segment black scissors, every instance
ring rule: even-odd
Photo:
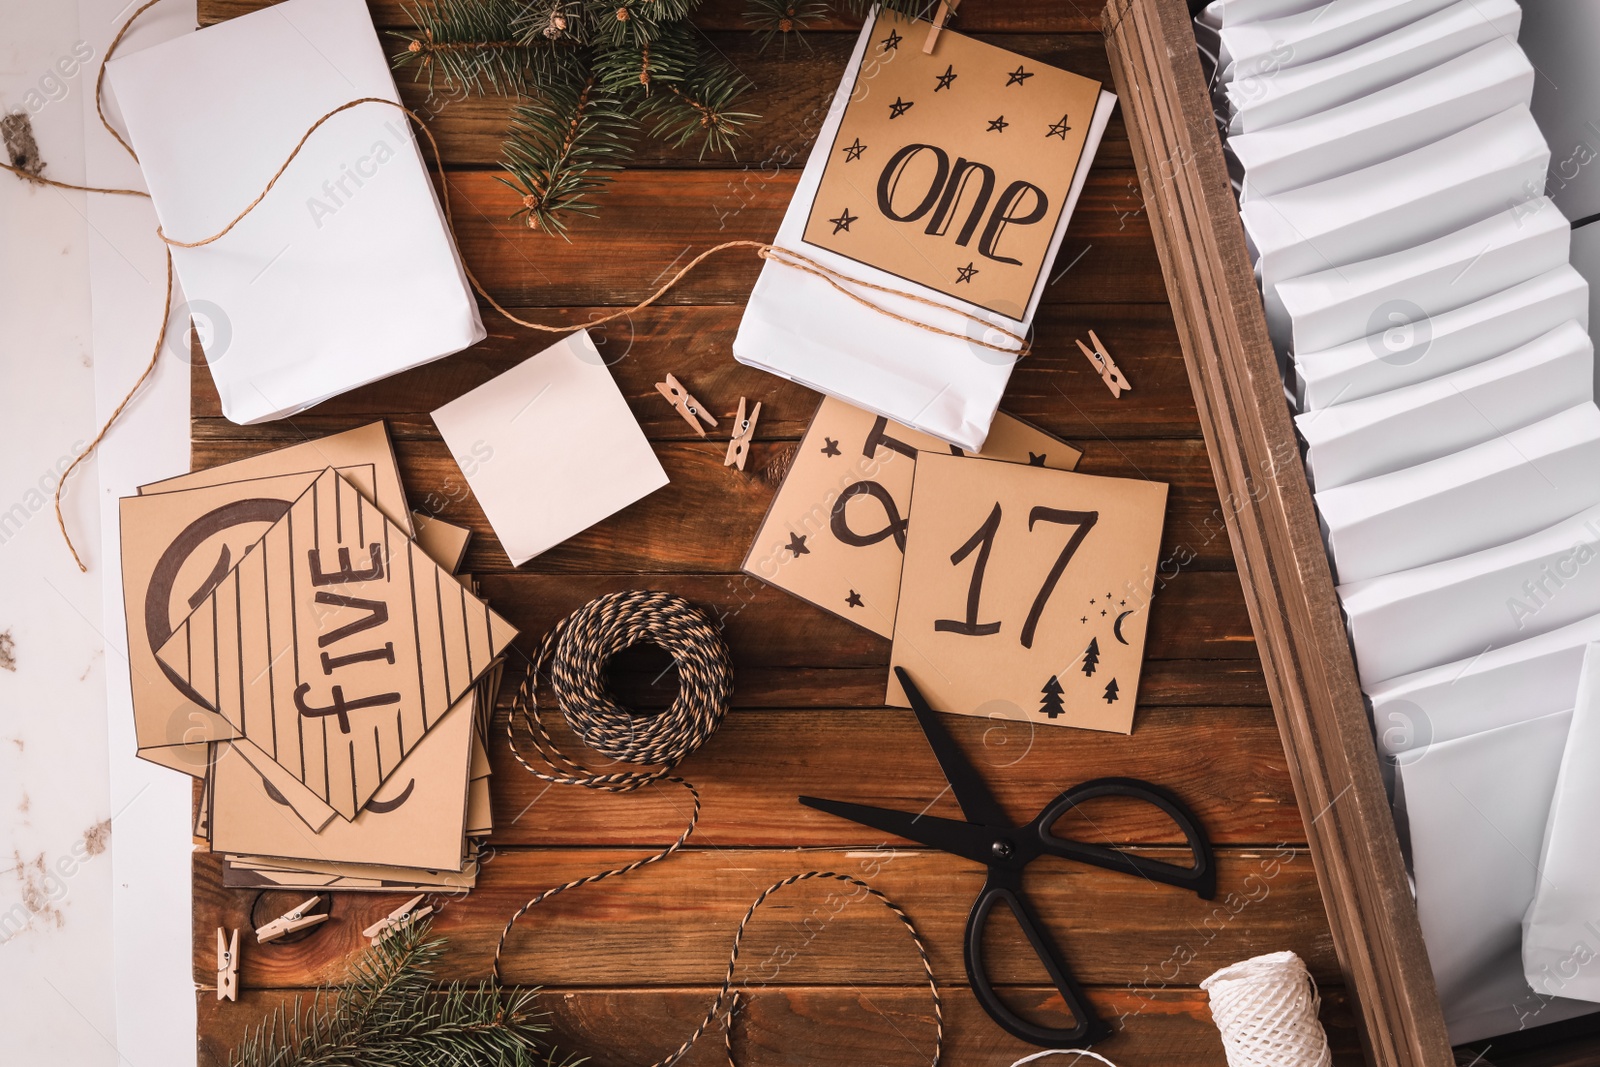
[[[1214,897],[1216,877],[1213,852],[1195,817],[1177,797],[1162,787],[1138,779],[1111,777],[1088,781],[1063,792],[1026,825],[1012,824],[903,667],[895,671],[967,822],[802,795],[801,804],[986,865],[988,877],[969,915],[965,937],[965,965],[973,993],[993,1020],[1012,1035],[1043,1047],[1085,1047],[1109,1035],[1111,1029],[1094,1013],[1023,892],[1023,868],[1041,855],[1057,856],[1191,890],[1204,900]],[[1058,837],[1050,829],[1062,817],[1085,801],[1110,796],[1131,798],[1153,805],[1173,820],[1183,832],[1195,861],[1190,868],[1100,846]],[[1011,911],[1073,1017],[1074,1027],[1046,1027],[1020,1017],[997,996],[984,967],[982,939],[988,913],[1002,901]]]

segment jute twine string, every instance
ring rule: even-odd
[[[854,301],[897,322],[1018,358],[1027,355],[1031,345],[1027,338],[969,314],[967,318],[986,332],[993,331],[1014,343],[1016,348],[938,327],[891,311],[855,290],[883,293],[927,307],[951,311],[959,310],[932,299],[851,278],[797,251],[751,240],[736,240],[720,243],[698,254],[641,302],[580,324],[550,325],[519,318],[492,297],[463,262],[462,267],[475,291],[496,311],[511,322],[539,332],[562,334],[611,322],[650,307],[706,259],[727,249],[752,248],[761,259],[772,260],[819,278]],[[153,372],[169,326],[173,270],[170,248],[199,248],[221,239],[263,202],[315,131],[338,114],[363,104],[381,104],[402,111],[427,138],[439,176],[448,229],[455,236],[449,185],[436,140],[419,115],[395,101],[377,97],[362,97],[346,102],[324,114],[307,129],[262,190],[240,213],[215,234],[189,241],[169,237],[158,227],[157,236],[168,246],[166,295],[160,328],[149,363],[85,450],[77,456],[57,483],[53,496],[58,529],[81,573],[87,569],[65,526],[60,499],[68,479],[81,462],[91,455]],[[138,157],[129,143],[111,124],[102,109],[105,68],[136,18],[160,0],[148,0],[124,22],[108,48],[96,78],[96,109],[103,126],[137,163]],[[149,197],[147,191],[90,186],[51,180],[3,162],[0,167],[33,184],[75,191]]]
[[[1220,1032],[1230,1067],[1327,1067],[1333,1062],[1326,1035],[1319,1019],[1320,997],[1304,962],[1290,950],[1255,957],[1217,971],[1199,985],[1209,994],[1211,1011]]]
[[[627,591],[598,597],[561,621],[541,639],[513,701],[506,732],[513,755],[531,775],[546,782],[624,794],[659,781],[683,786],[691,797],[692,811],[685,829],[670,845],[644,858],[552,887],[535,895],[507,921],[498,940],[493,961],[493,976],[500,981],[507,941],[516,922],[537,905],[566,891],[634,871],[665,859],[684,847],[701,818],[701,797],[694,784],[671,772],[676,763],[701,747],[724,716],[732,689],[731,664],[725,643],[712,621],[682,598],[662,592]],[[695,1029],[678,1047],[651,1067],[671,1067],[684,1058],[713,1022],[721,1021],[729,1066],[734,1067],[731,1027],[742,996],[733,985],[743,937],[755,913],[773,895],[802,881],[829,880],[847,883],[881,903],[903,924],[920,959],[932,996],[935,1027],[934,1067],[941,1061],[943,1037],[942,1003],[927,950],[908,915],[886,895],[860,879],[838,872],[814,870],[789,876],[769,886],[754,899],[736,928],[720,990]],[[603,671],[607,661],[623,649],[642,643],[655,644],[672,654],[679,673],[679,693],[669,710],[648,720],[618,705],[605,688]],[[568,757],[558,747],[539,716],[538,689],[540,673],[547,673],[551,690],[571,730],[603,755],[635,764],[660,764],[648,771],[597,772]],[[531,762],[518,747],[518,720],[543,766]]]

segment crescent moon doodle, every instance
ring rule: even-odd
[[[1125,645],[1131,644],[1123,637],[1121,629],[1124,619],[1131,615],[1137,613],[1133,610],[1129,610],[1123,612],[1116,617],[1113,624],[1113,635],[1119,642]]]
[[[386,801],[369,800],[365,809],[379,814],[391,812],[402,806],[413,792],[416,780],[412,778],[401,793],[392,800]]]

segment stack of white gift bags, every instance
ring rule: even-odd
[[[1519,42],[1525,14],[1513,0],[1214,0],[1195,21],[1258,280],[1380,749],[1389,759],[1420,917],[1452,1039],[1458,1044],[1600,1011],[1600,880],[1570,877],[1588,867],[1573,826],[1592,825],[1600,806],[1573,766],[1582,713],[1579,679],[1600,707],[1600,657],[1585,670],[1585,647],[1600,639],[1600,410],[1596,406],[1589,284],[1572,262],[1591,234],[1573,224],[1600,210],[1600,183],[1588,205],[1572,158],[1597,159],[1600,131],[1568,120],[1583,99],[1600,104],[1600,81],[1587,54],[1600,29],[1600,5],[1552,1],[1533,19],[1541,52],[1532,63]],[[1549,871],[1566,871],[1556,896]]]

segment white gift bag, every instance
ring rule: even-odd
[[[1477,552],[1535,532],[1600,503],[1600,408],[1587,401],[1560,413],[1457,452],[1404,469],[1317,492],[1314,500],[1340,582],[1352,583]]]
[[[1600,508],[1591,508],[1527,537],[1465,556],[1337,587],[1364,691],[1385,681],[1535,637],[1600,612]]]
[[[1196,17],[1197,21],[1218,29],[1283,17],[1323,5],[1327,0],[1211,0]]]
[[[1314,488],[1325,490],[1417,465],[1466,449],[1593,399],[1594,358],[1589,334],[1575,321],[1570,319],[1556,329],[1515,350],[1444,376],[1351,402],[1302,413],[1295,418],[1298,433],[1307,444],[1304,464]]]
[[[1323,112],[1256,132],[1231,136],[1226,145],[1244,171],[1243,198],[1249,199],[1311,184],[1380,162],[1456,132],[1507,109],[1531,103],[1535,70],[1514,40],[1498,39],[1396,84]]]
[[[1319,351],[1382,331],[1389,312],[1396,311],[1411,320],[1458,308],[1568,263],[1572,230],[1550,199],[1540,197],[1512,207],[1433,240],[1392,253],[1279,282],[1269,306],[1269,329],[1278,347],[1296,351]]]
[[[204,247],[170,249],[189,307],[176,310],[211,323],[204,350],[226,417],[250,424],[289,415],[337,394],[464,349],[485,337],[475,300],[407,118],[395,108],[367,103],[331,118],[308,139],[270,193],[225,237]],[[313,123],[355,97],[399,100],[389,63],[364,0],[287,0],[276,5],[116,59],[106,66],[107,83],[121,110],[164,233],[177,240],[195,240],[216,233],[253,201]]]
[[[1219,58],[1224,65],[1224,77],[1229,80],[1260,74],[1264,70],[1312,62],[1346,51],[1448,7],[1454,0],[1334,0],[1319,7],[1269,20],[1221,27]]]
[[[1247,235],[1258,257],[1257,272],[1272,317],[1275,287],[1284,280],[1391,253],[1437,238],[1541,195],[1550,156],[1549,146],[1526,108],[1513,108],[1432,144],[1372,166],[1316,184],[1243,203],[1240,211]]]
[[[1322,351],[1294,353],[1289,383],[1299,410],[1308,411],[1349,402],[1446,374],[1526,344],[1571,318],[1586,330],[1590,319],[1590,287],[1572,266],[1566,265],[1460,308],[1437,315],[1418,317],[1396,305],[1384,311],[1381,331]]]
[[[1522,962],[1525,981],[1539,995],[1600,1002],[1600,850],[1595,849],[1594,832],[1600,821],[1600,699],[1600,643],[1585,647],[1572,716],[1543,838],[1536,889],[1522,923]]]
[[[1230,134],[1254,132],[1324,111],[1411,77],[1484,44],[1503,38],[1515,41],[1523,14],[1516,0],[1458,0],[1452,5],[1364,44],[1318,61],[1293,66],[1265,67],[1257,74],[1235,78],[1226,85]]]

